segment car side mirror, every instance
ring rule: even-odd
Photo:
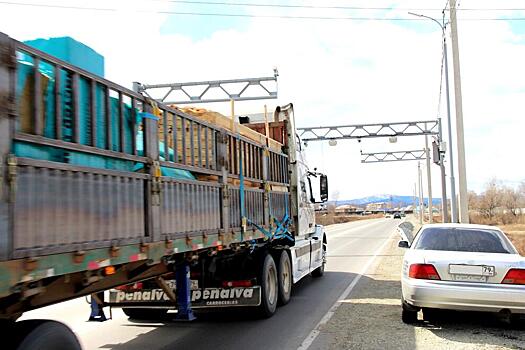
[[[398,247],[403,248],[409,248],[410,246],[408,241],[402,240],[403,241],[399,241],[398,246]]]

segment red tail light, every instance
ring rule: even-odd
[[[429,264],[412,264],[410,267],[409,272],[409,276],[410,278],[419,279],[440,280],[440,277],[437,271],[433,265]]]
[[[130,291],[139,290],[143,288],[143,283],[141,282],[137,282],[137,283],[125,285],[119,286],[115,288],[115,289],[123,291]]]
[[[525,269],[510,269],[505,276],[501,283],[504,284],[518,284],[522,285],[525,284]]]
[[[251,287],[253,284],[251,280],[238,280],[236,281],[224,281],[222,282],[222,286],[223,288],[236,287]]]

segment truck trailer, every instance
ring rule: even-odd
[[[153,100],[144,94],[121,86],[0,33],[0,321],[9,336],[8,349],[79,349],[80,345],[73,332],[61,322],[41,320],[16,321],[26,311],[91,294],[97,306],[122,306],[130,317],[141,318],[159,317],[169,308],[176,310],[178,318],[192,319],[192,307],[245,307],[262,317],[272,317],[278,305],[290,301],[292,285],[307,275],[322,276],[326,260],[327,239],[322,226],[315,224],[314,202],[327,202],[328,185],[326,176],[308,168],[296,129],[292,104],[275,108],[273,125],[283,136],[283,145],[279,150],[254,141],[238,133]],[[109,299],[105,300],[103,291],[109,291]]]

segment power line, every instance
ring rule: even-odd
[[[225,17],[265,18],[268,19],[287,19],[310,20],[343,20],[366,21],[421,21],[421,18],[393,17],[352,17],[320,16],[279,15],[258,15],[234,13],[224,13],[172,11],[154,10],[132,10],[133,12],[144,13],[175,15],[204,16]],[[66,5],[59,5],[28,3],[17,3],[6,1],[0,1],[0,4],[16,6],[36,7],[47,8],[65,9],[91,11],[108,12],[119,12],[122,10],[115,8],[85,7]],[[525,17],[509,17],[505,18],[466,18],[460,20],[464,21],[525,21]]]
[[[351,10],[386,10],[409,11],[442,11],[445,9],[433,8],[406,8],[384,7],[373,7],[351,6],[329,6],[307,5],[283,4],[272,4],[256,3],[236,2],[212,1],[190,0],[149,0],[154,1],[170,3],[192,4],[199,5],[219,5],[235,7],[253,7],[276,8],[310,9],[328,9]],[[525,9],[499,8],[465,8],[460,11],[514,11],[525,10]]]
[[[389,11],[439,11],[441,12],[446,10],[448,5],[448,0],[444,9],[434,8],[407,8],[385,7],[348,6],[329,6],[307,5],[285,4],[270,4],[260,3],[238,2],[213,1],[193,0],[148,0],[153,2],[176,3],[183,4],[206,5],[217,5],[235,7],[253,7],[276,8],[308,9],[328,9],[351,10],[370,10],[374,11],[378,10]],[[460,11],[525,11],[525,8],[463,8],[456,10]]]

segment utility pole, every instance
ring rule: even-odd
[[[441,23],[437,20],[431,17],[411,12],[409,14],[419,17],[431,20],[441,27],[442,33],[445,76],[446,90],[447,115],[449,151],[450,162],[450,175],[451,197],[451,210],[452,222],[457,223],[458,221],[458,215],[456,197],[456,188],[454,172],[454,156],[452,134],[452,127],[450,105],[449,72],[448,74],[448,58],[446,34],[446,23]],[[445,167],[444,169],[443,159],[441,159],[442,183],[442,201],[444,202],[443,207],[444,217],[443,215],[444,222],[448,222],[448,204],[446,198]],[[440,143],[443,139],[441,135]],[[439,133],[441,134],[441,128]]]
[[[442,200],[442,215],[443,223],[448,223],[449,221],[448,208],[447,199],[446,178],[444,162],[444,157],[445,151],[444,151],[442,135],[441,118],[439,118],[439,131],[437,147],[438,147],[439,164],[441,171],[441,178]]]
[[[456,0],[450,0],[451,33],[453,65],[454,73],[455,104],[456,116],[456,128],[457,138],[458,160],[459,192],[459,223],[469,223],[468,208],[468,200],[466,176],[465,146],[464,141],[464,134],[463,119],[462,104],[461,83],[460,64],[458,42],[457,22],[456,9]]]
[[[425,145],[426,159],[427,175],[428,197],[429,205],[428,203],[429,211],[429,223],[433,223],[433,213],[432,192],[431,176],[430,159],[430,155],[428,143],[428,136],[425,136]]]
[[[422,179],[421,164],[422,163],[418,162],[418,177],[419,197],[419,208],[420,224],[423,224],[424,210],[424,201],[423,190]]]
[[[414,201],[413,205],[414,210],[413,208],[414,215],[415,214],[417,206],[417,186],[415,182],[414,184],[414,193],[413,191],[414,195],[413,199]]]
[[[457,206],[456,185],[455,181],[454,160],[453,138],[452,131],[451,111],[450,104],[450,89],[449,85],[448,62],[448,57],[446,37],[444,32],[443,40],[444,54],[445,78],[446,85],[447,117],[448,130],[449,154],[450,179],[451,195],[451,223],[458,223],[458,211]]]

